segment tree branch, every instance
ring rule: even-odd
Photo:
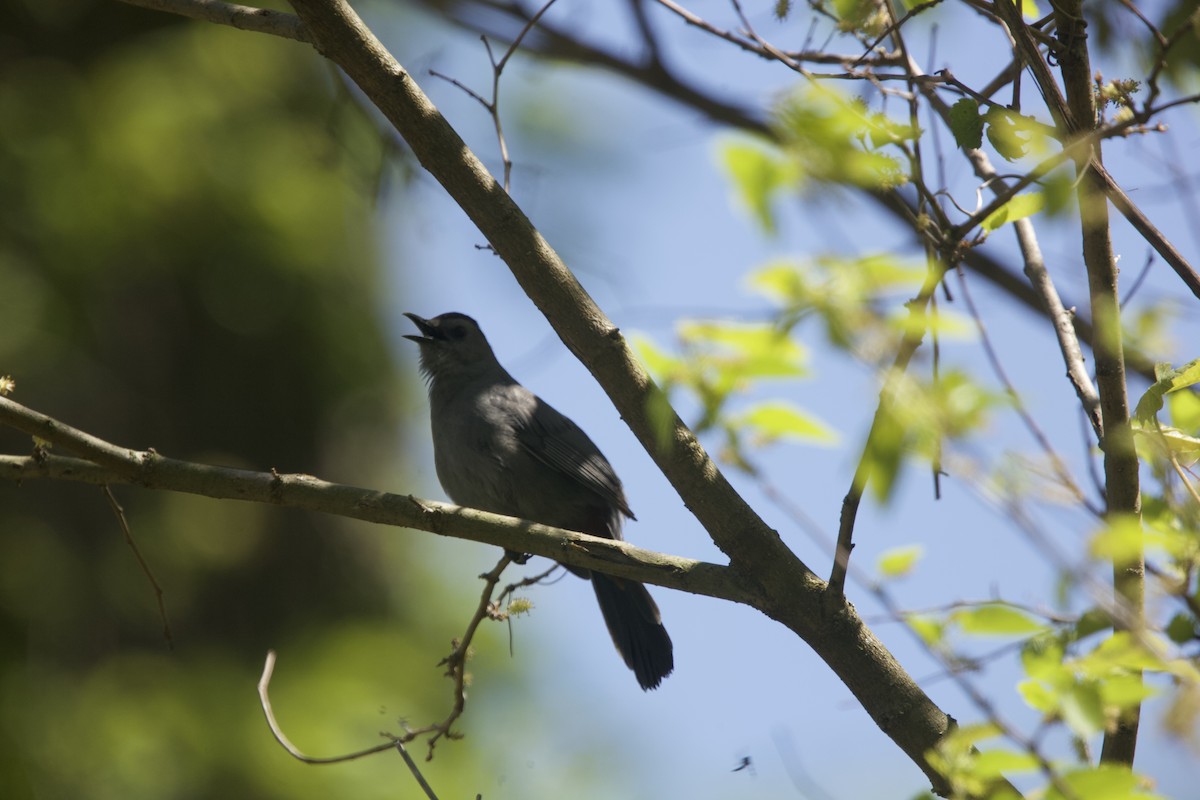
[[[1103,431],[1104,474],[1107,514],[1140,516],[1139,462],[1134,447],[1125,374],[1116,261],[1111,244],[1106,182],[1102,170],[1101,142],[1096,140],[1088,150],[1076,156],[1077,186],[1084,262],[1087,272],[1092,315],[1098,329],[1093,346]],[[1097,125],[1095,94],[1081,0],[1065,0],[1054,6],[1057,33],[1061,46],[1058,52],[1071,119],[1080,126],[1079,133],[1089,134]],[[1140,553],[1113,564],[1114,590],[1127,605],[1132,617],[1129,626],[1139,634],[1144,624],[1144,558]],[[1104,736],[1101,761],[1132,765],[1136,749],[1140,710],[1139,705],[1122,711],[1115,728]],[[1126,626],[1114,621],[1118,629]]]
[[[558,256],[423,93],[413,78],[396,62],[343,0],[293,0],[293,5],[313,34],[316,49],[342,68],[406,139],[420,163],[435,177],[480,230],[570,350],[589,369],[649,454],[714,541],[731,559],[730,568],[752,587],[761,611],[803,637],[841,679],[884,732],[923,770],[937,792],[949,792],[948,783],[926,757],[950,727],[949,717],[937,707],[865,625],[847,602],[825,604],[825,586],[733,489],[689,429],[672,413],[667,446],[660,446],[661,417],[651,415],[650,408],[662,408],[661,395],[616,328],[590,298]]]
[[[147,489],[194,494],[216,499],[256,502],[306,510],[395,527],[409,528],[550,558],[563,563],[645,583],[754,606],[761,603],[739,575],[729,567],[651,551],[624,542],[596,537],[427,499],[328,482],[309,475],[251,471],[166,458],[152,451],[130,451],[136,474],[114,471],[82,459],[49,455],[17,456],[0,454],[0,479],[19,482],[38,478],[100,485],[127,484]]]
[[[1064,146],[1071,144],[1077,134],[1094,134],[1097,130],[1091,75],[1074,75],[1070,60],[1079,61],[1078,54],[1087,54],[1085,23],[1082,16],[1082,3],[1072,2],[1069,7],[1079,10],[1078,14],[1055,7],[1059,48],[1057,54],[1063,69],[1066,98],[1055,80],[1038,46],[1021,16],[1020,5],[1012,0],[998,0],[993,5],[1014,39],[1018,52],[1030,70],[1052,116],[1058,126]],[[1196,296],[1200,298],[1200,275],[1136,206],[1103,167],[1098,156],[1089,170],[1095,174],[1090,178],[1130,223],[1160,254]],[[1084,117],[1081,99],[1086,84],[1092,116]]]
[[[300,19],[294,15],[274,10],[212,0],[120,0],[120,2],[150,10],[166,12],[190,18],[228,26],[243,30],[267,34],[302,42],[311,41]]]
[[[860,503],[876,461],[875,455],[879,437],[886,425],[894,424],[892,417],[892,387],[891,376],[905,371],[924,338],[927,326],[925,322],[928,307],[946,270],[937,262],[933,260],[918,295],[907,303],[911,320],[904,326],[905,334],[899,345],[886,381],[880,393],[880,398],[849,489],[843,500],[834,560],[828,584],[829,594],[839,597],[843,595],[849,560],[853,547],[853,534]]]
[[[1163,258],[1194,295],[1200,299],[1200,276],[1168,239],[1144,214],[1115,180],[1102,164],[1096,163],[1093,167],[1109,200],[1131,225]]]
[[[0,422],[84,458],[50,455],[42,444],[30,456],[0,455],[0,479],[15,481],[34,479],[66,480],[98,485],[127,484],[145,488],[285,506],[485,543],[516,552],[544,556],[560,562],[642,582],[751,605],[758,602],[743,580],[728,567],[649,551],[621,541],[606,539],[440,502],[328,482],[309,475],[250,471],[167,458],[152,449],[140,451],[115,445],[0,396]]]
[[[1085,364],[1076,327],[1076,315],[1066,310],[1045,264],[1032,223],[1028,218],[1014,221],[1014,228],[1027,278],[1037,295],[1044,313],[1052,324],[1067,371],[1067,375],[1098,440],[1103,437],[1099,406],[1099,398]],[[986,153],[980,149],[966,147],[964,151],[975,173],[997,195],[1008,194],[1008,182],[998,174]],[[934,90],[923,86],[921,90],[936,113],[949,125],[951,109]]]
[[[412,77],[370,32],[344,0],[295,0],[294,7],[313,33],[316,49],[342,68],[387,117],[410,146],[420,163],[437,179],[508,265],[515,278],[575,356],[590,370],[642,444],[716,543],[745,574],[776,576],[794,589],[796,576],[812,574],[735,491],[689,429],[674,415],[671,421],[670,447],[659,447],[661,426],[651,418],[650,407],[660,393],[615,326],[603,313],[544,238],[433,105]]]

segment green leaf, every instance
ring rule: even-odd
[[[867,0],[833,0],[832,6],[839,19],[838,29],[844,32],[859,31],[870,36],[876,35],[881,26],[879,8],[878,4]]]
[[[979,105],[974,99],[964,98],[955,103],[951,108],[949,114],[949,124],[958,146],[965,149],[977,149],[981,146],[984,127],[983,117],[979,114]]]
[[[890,549],[884,552],[879,558],[877,568],[881,576],[888,579],[903,577],[911,571],[923,554],[923,547],[919,545],[908,545]]]
[[[1145,459],[1150,459],[1168,452],[1172,455],[1184,466],[1189,466],[1200,459],[1200,437],[1190,435],[1175,427],[1163,425],[1153,422],[1134,421],[1134,430],[1137,438],[1139,456]],[[1148,450],[1140,445],[1147,442],[1154,447]]]
[[[1039,681],[1031,679],[1019,681],[1017,688],[1018,692],[1027,705],[1047,716],[1054,714],[1058,708],[1058,696],[1048,687]]]
[[[830,270],[840,271],[844,269],[852,269],[869,290],[876,292],[888,289],[897,289],[903,291],[909,291],[920,286],[926,274],[926,267],[904,262],[893,253],[875,253],[855,258],[843,264],[830,263]]]
[[[890,499],[900,476],[908,431],[897,418],[893,404],[880,408],[879,422],[869,440],[866,455],[870,465],[870,474],[872,479],[868,485],[877,503],[886,504]]]
[[[908,178],[896,159],[884,151],[863,147],[865,141],[900,140],[917,134],[909,127],[873,120],[860,100],[831,86],[811,84],[790,93],[776,106],[773,121],[791,170],[792,184],[817,182],[876,188],[896,186]],[[877,10],[871,0],[850,0],[856,3],[862,2],[873,15]]]
[[[1171,368],[1169,364],[1163,363],[1156,364],[1155,369],[1156,381],[1145,393],[1137,403],[1135,415],[1140,420],[1148,422],[1154,419],[1163,406],[1163,399],[1166,394],[1200,383],[1200,359],[1196,359],[1176,369]]]
[[[830,444],[837,441],[837,436],[829,427],[804,411],[788,403],[781,401],[772,401],[756,405],[739,417],[739,422],[754,429],[763,442],[769,442],[782,438],[787,438],[815,443]]]
[[[970,317],[945,308],[939,308],[938,314],[914,314],[907,311],[898,311],[888,318],[888,324],[903,335],[919,335],[925,333],[935,333],[942,339],[950,338],[961,340],[975,337],[978,328]]]
[[[777,262],[757,270],[750,275],[747,281],[749,286],[777,302],[786,305],[792,305],[808,301],[810,290],[805,275],[797,265],[789,262]]]
[[[1168,671],[1170,665],[1157,656],[1145,647],[1127,631],[1118,631],[1106,639],[1090,653],[1076,660],[1076,667],[1087,675],[1105,678],[1117,673],[1140,671]]]
[[[1200,394],[1193,392],[1176,392],[1169,395],[1166,399],[1173,425],[1182,430],[1200,432]]]
[[[921,131],[910,124],[896,122],[885,114],[877,113],[867,116],[865,121],[867,137],[873,148],[880,148],[884,146],[918,138]]]
[[[1143,681],[1140,674],[1120,674],[1111,676],[1100,682],[1099,687],[1102,700],[1105,706],[1126,709],[1137,706],[1158,693],[1155,687]]]
[[[958,750],[964,752],[968,751],[979,743],[1002,735],[1003,731],[997,724],[990,722],[982,722],[962,725],[947,733],[941,744],[948,750]]]
[[[1103,730],[1105,723],[1104,707],[1099,689],[1093,681],[1072,685],[1060,696],[1060,708],[1063,720],[1074,733],[1081,738],[1087,738]]]
[[[703,321],[685,321],[678,325],[680,339],[690,345],[717,346],[731,357],[717,360],[713,363],[730,372],[731,376],[738,379],[750,377],[793,377],[805,374],[804,364],[807,354],[805,349],[785,331],[771,324],[755,324]]]
[[[753,214],[766,233],[774,234],[776,229],[772,206],[774,195],[780,187],[786,185],[792,172],[779,152],[765,144],[738,141],[725,144],[720,153],[722,164],[732,181],[738,197]]]
[[[1144,551],[1145,543],[1143,528],[1139,520],[1131,515],[1114,515],[1091,539],[1089,551],[1093,557],[1111,560],[1116,566],[1124,566],[1140,559]]]
[[[1094,633],[1112,628],[1112,620],[1108,613],[1098,608],[1087,609],[1079,618],[1074,625],[1074,636],[1076,640],[1085,638]]]
[[[999,155],[1009,161],[1015,161],[1025,155],[1029,140],[1028,120],[1008,110],[998,106],[991,106],[983,117],[987,123],[986,132],[988,140]]]
[[[674,357],[663,350],[649,337],[636,333],[631,333],[628,338],[632,347],[647,369],[655,379],[661,382],[670,382],[681,372],[684,365],[681,359]]]
[[[1026,635],[1046,630],[1044,625],[1023,612],[1010,606],[995,604],[989,604],[955,611],[952,618],[965,632],[978,635]]]
[[[1186,612],[1179,612],[1171,618],[1166,628],[1166,634],[1175,644],[1185,644],[1200,637],[1200,626],[1195,617]]]
[[[1005,774],[1036,771],[1041,767],[1036,757],[1029,753],[1007,750],[988,750],[978,754],[974,770],[976,776],[984,778],[995,778]]]
[[[1040,192],[1028,192],[1015,195],[1006,203],[988,216],[982,221],[981,226],[985,231],[992,232],[1007,223],[1016,221],[1033,215],[1040,212],[1045,206],[1045,196]]]
[[[1057,636],[1049,635],[1044,635],[1032,638],[1024,644],[1021,650],[1021,660],[1026,674],[1033,678],[1052,682],[1063,673],[1064,646]]]
[[[929,615],[909,614],[904,617],[905,621],[913,631],[917,633],[924,642],[932,647],[940,645],[944,638],[945,628],[942,621]]]
[[[1127,766],[1108,763],[1069,772],[1059,776],[1072,798],[1086,798],[1086,800],[1155,800],[1158,796],[1143,791],[1144,781]],[[1064,793],[1051,786],[1045,796],[1047,800],[1064,800]]]

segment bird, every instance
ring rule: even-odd
[[[420,369],[427,381],[436,472],[444,491],[455,504],[620,541],[623,518],[636,519],[626,499],[623,486],[608,460],[579,426],[515,380],[500,363],[475,319],[452,311],[429,319],[405,312],[420,333],[404,337],[418,344]],[[654,690],[674,670],[673,647],[657,606],[644,584],[568,565],[571,572],[590,581],[612,641],[643,690]]]

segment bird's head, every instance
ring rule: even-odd
[[[494,353],[475,320],[468,316],[457,312],[451,312],[427,319],[408,312],[404,313],[419,329],[421,335],[407,335],[403,337],[417,343],[420,348],[420,362],[422,371],[432,380],[459,374],[470,373],[481,367],[487,368],[497,363]]]

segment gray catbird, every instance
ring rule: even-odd
[[[577,425],[515,381],[500,364],[476,322],[466,315],[451,312],[428,320],[407,312],[422,334],[405,336],[420,346],[420,367],[428,378],[436,471],[444,490],[457,504],[607,538],[620,539],[622,515],[632,518],[620,481],[599,449]],[[574,574],[590,579],[613,642],[643,689],[655,689],[673,669],[673,648],[655,603],[643,584],[569,567]]]

